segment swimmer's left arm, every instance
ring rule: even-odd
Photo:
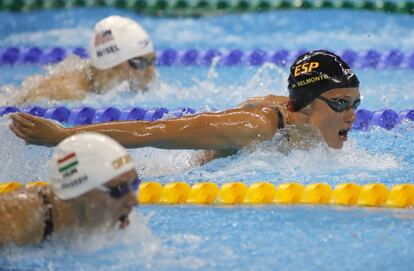
[[[110,136],[125,146],[132,148],[149,146],[168,149],[238,149],[255,140],[269,140],[277,129],[277,118],[275,110],[265,107],[252,109],[246,108],[238,108],[216,113],[207,113],[186,117],[153,122],[139,121],[128,121],[103,123],[66,128],[60,126],[51,121],[23,113],[16,113],[11,116],[12,122],[9,127],[16,135],[29,143],[40,145],[55,145],[65,138],[74,134],[82,132],[99,132]]]
[[[131,148],[148,147],[148,146],[166,149],[208,149],[212,150],[235,149],[239,149],[244,146],[255,140],[267,140],[271,138],[277,128],[277,118],[275,110],[268,108],[249,109],[243,108],[237,108],[216,113],[204,113],[196,115],[174,119],[161,120],[153,122],[141,121],[131,121],[102,123],[90,125],[73,127],[65,129],[69,134],[74,134],[85,131],[102,133],[110,136],[120,142],[123,146]]]

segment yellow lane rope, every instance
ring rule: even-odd
[[[220,186],[212,182],[202,182],[191,185],[184,182],[175,182],[164,184],[156,182],[143,182],[140,187],[137,193],[137,199],[140,204],[162,204],[166,205],[179,204],[208,204],[225,205],[248,204],[330,204],[348,206],[389,207],[402,208],[406,208],[414,205],[414,184],[396,184],[390,190],[386,185],[379,183],[360,185],[353,183],[344,183],[336,185],[334,189],[329,185],[325,183],[314,183],[306,185],[295,183],[283,183],[277,186],[269,182],[260,182],[254,183],[249,186],[241,182],[236,182],[226,183]],[[0,183],[0,194],[14,191],[24,187],[47,185],[47,182],[38,181],[27,183],[26,185],[16,182]]]

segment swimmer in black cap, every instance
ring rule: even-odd
[[[360,104],[359,81],[356,75],[344,61],[338,56],[328,51],[320,50],[300,55],[292,66],[288,81],[289,97],[288,109],[292,112],[302,112],[307,116],[306,121],[309,125],[319,129],[328,145],[333,148],[342,148],[343,142],[347,140],[347,135],[355,119],[354,111]]]
[[[231,154],[254,141],[270,140],[278,130],[284,129],[286,125],[297,127],[300,132],[304,126],[321,134],[328,147],[340,149],[345,141],[355,119],[355,109],[360,105],[359,81],[347,64],[338,56],[330,52],[322,50],[308,52],[298,57],[291,67],[289,79],[289,97],[269,95],[271,96],[252,98],[237,108],[215,113],[202,113],[197,115],[151,122],[141,121],[129,121],[104,123],[67,128],[63,128],[51,121],[22,113],[16,113],[11,116],[12,121],[10,128],[16,135],[29,143],[43,145],[55,145],[64,138],[80,132],[89,131],[104,133],[114,138],[127,147],[135,148],[149,146],[167,149],[186,149],[209,150],[211,154],[205,161]]]

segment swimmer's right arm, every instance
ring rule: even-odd
[[[139,121],[129,121],[102,123],[68,128],[64,128],[48,120],[36,117],[23,113],[16,113],[11,116],[12,122],[10,129],[19,137],[29,143],[41,145],[55,145],[65,138],[74,134],[82,132],[99,132],[110,136],[126,147],[135,148],[148,146],[167,149],[238,149],[256,140],[269,140],[277,130],[277,118],[275,110],[264,107],[262,108],[238,108],[216,113],[205,113],[197,115],[174,119],[162,120],[153,122]]]
[[[34,195],[16,192],[10,192],[5,194],[0,194],[0,247],[13,243],[19,245],[40,243],[44,227],[43,220],[43,212],[38,197]]]

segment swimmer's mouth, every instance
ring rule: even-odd
[[[344,141],[346,141],[348,136],[348,131],[349,133],[350,129],[343,129],[338,132],[338,136]]]
[[[120,216],[118,220],[119,220],[120,223],[119,228],[120,229],[126,229],[128,226],[130,222],[128,216],[129,215],[124,215]]]

